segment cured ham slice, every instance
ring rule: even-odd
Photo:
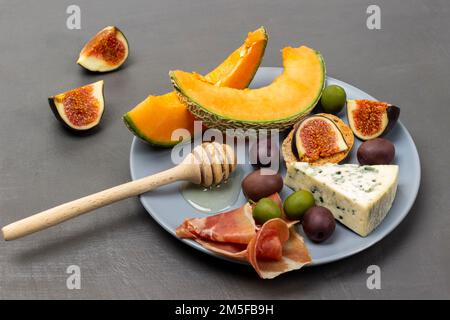
[[[293,227],[298,221],[287,221],[283,213],[282,219],[272,219],[257,227],[252,216],[252,206],[248,203],[238,209],[203,218],[186,219],[176,232],[179,237],[193,239],[207,249],[232,259],[249,262],[254,268],[260,277],[266,279],[271,279],[285,272],[298,269],[311,262],[311,258],[302,238]],[[274,194],[269,197],[282,209],[282,200],[278,194]]]
[[[293,226],[296,222],[288,223],[281,219],[273,219],[266,222],[261,228],[249,244],[247,248],[247,258],[260,277],[264,279],[271,279],[283,273],[290,271],[299,269],[312,261],[302,237],[296,231]]]
[[[209,241],[229,243],[240,244],[248,244],[255,235],[256,233],[256,226],[252,214],[252,209],[249,203],[234,210],[219,214],[202,218],[196,218],[185,220],[181,226],[177,228],[176,232],[179,237],[205,240]]]

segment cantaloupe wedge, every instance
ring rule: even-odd
[[[170,147],[180,142],[179,140],[172,140],[172,133],[179,128],[188,129],[192,138],[194,126],[194,118],[185,105],[180,102],[175,92],[172,92],[167,94],[159,96],[149,96],[143,101],[130,111],[126,113],[123,117],[125,123],[132,133],[143,140],[155,145],[165,147]],[[266,30],[262,27],[249,33],[244,43],[230,55],[216,68],[204,77],[197,74],[195,76],[216,86],[224,86],[241,89],[246,88],[253,78],[262,60],[268,39]]]
[[[296,48],[289,47],[282,49],[284,72],[269,85],[261,88],[241,90],[234,88],[216,86],[198,77],[194,74],[182,71],[171,71],[170,76],[174,87],[196,118],[202,120],[207,127],[222,130],[231,128],[254,129],[285,129],[291,126],[301,118],[309,113],[317,103],[321,95],[325,82],[325,65],[321,54],[315,50],[304,46]]]

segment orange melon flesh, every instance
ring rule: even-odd
[[[215,86],[208,82],[197,77],[191,73],[180,71],[174,71],[170,74],[175,87],[186,100],[192,113],[206,122],[207,126],[221,129],[229,127],[260,127],[267,123],[278,123],[281,127],[289,125],[294,120],[308,112],[314,107],[320,97],[324,85],[325,71],[323,59],[318,52],[310,48],[304,46],[297,48],[286,47],[282,51],[284,70],[270,85],[261,88],[240,90],[231,88]]]
[[[178,98],[175,92],[171,92],[160,96],[150,96],[139,104],[124,116],[126,122],[129,127],[131,122],[134,128],[130,128],[133,132],[141,138],[153,144],[165,146],[170,146],[177,143],[171,140],[172,132],[179,128],[186,128],[192,135],[193,131],[194,116],[189,111],[186,106],[179,102]]]
[[[204,77],[206,81],[226,87],[241,89],[247,88],[259,66],[262,59],[267,42],[267,36],[264,29],[261,28],[257,30],[249,33],[243,45],[237,49],[224,61],[219,66]]]
[[[127,126],[135,135],[148,142],[159,146],[168,147],[175,145],[180,141],[172,141],[172,133],[177,129],[183,128],[188,130],[193,137],[194,122],[194,118],[185,105],[179,101],[177,95],[174,90],[173,92],[158,96],[150,96],[124,115],[124,121]],[[224,61],[216,68],[204,77],[194,73],[194,77],[211,83],[218,86],[227,86],[241,89],[246,88],[251,81],[259,66],[264,53],[267,41],[267,35],[265,29],[261,27],[255,31],[249,33],[243,45],[237,49]]]

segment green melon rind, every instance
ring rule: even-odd
[[[322,68],[322,85],[321,85],[314,101],[303,111],[287,118],[261,121],[254,121],[234,119],[221,115],[213,113],[188,96],[178,84],[176,77],[173,71],[169,72],[169,75],[180,100],[187,105],[189,111],[193,114],[195,118],[202,120],[208,128],[215,128],[223,131],[227,129],[276,129],[283,130],[293,126],[297,122],[310,113],[317,104],[320,99],[323,90],[325,86],[326,72],[325,62],[319,51],[315,51],[321,62]]]
[[[135,136],[148,143],[152,145],[160,147],[169,148],[174,146],[183,141],[184,140],[170,142],[158,141],[150,138],[141,132],[138,128],[134,123],[133,119],[129,116],[128,112],[123,115],[123,120],[126,126]],[[253,79],[262,62],[264,56],[268,41],[268,35],[266,29],[262,26],[263,31],[264,35],[264,45],[262,49],[260,57],[259,62],[255,67],[254,71],[246,86],[247,87],[249,86]]]

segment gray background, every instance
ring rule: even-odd
[[[263,66],[280,66],[280,48],[303,43],[322,51],[329,75],[355,85],[379,98],[402,106],[401,118],[416,142],[422,161],[422,184],[416,203],[405,221],[389,236],[367,251],[336,263],[289,273],[271,281],[261,281],[250,268],[222,261],[193,250],[168,234],[151,219],[135,197],[35,235],[13,242],[0,242],[0,298],[271,298],[368,299],[391,298],[450,298],[450,224],[448,187],[449,119],[450,2],[446,0],[372,1],[349,0],[329,1],[242,1],[173,1],[10,1],[0,0],[0,226],[52,206],[129,180],[129,152],[132,136],[122,123],[121,115],[150,94],[163,93],[170,89],[167,71],[176,68],[206,72],[223,60],[230,51],[240,45],[247,32],[263,25],[268,28],[270,39]],[[50,112],[47,102],[47,96],[100,79],[105,79],[106,111],[99,132],[85,136],[74,136],[63,129]],[[74,63],[85,41],[105,25],[118,25],[130,41],[131,56],[121,71],[100,75],[89,74]],[[82,30],[66,29],[66,6],[74,3],[80,5],[82,12]],[[366,8],[370,3],[381,6],[382,30],[367,30],[366,25]],[[72,264],[80,265],[82,275],[82,290],[67,290],[65,269]],[[380,265],[382,272],[382,289],[370,291],[366,287],[366,268],[372,264]]]

